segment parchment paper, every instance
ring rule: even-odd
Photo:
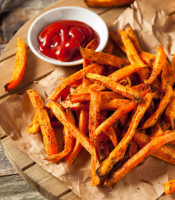
[[[91,187],[90,164],[89,154],[84,149],[81,153],[78,158],[72,166],[68,166],[64,161],[58,164],[54,164],[45,160],[46,156],[42,142],[42,138],[40,134],[34,135],[27,134],[26,128],[31,122],[34,115],[34,111],[27,94],[21,96],[17,95],[13,95],[0,105],[0,124],[6,132],[24,152],[28,154],[36,163],[55,176],[67,184],[68,187],[83,200],[154,200],[158,199],[164,193],[162,183],[170,179],[175,179],[175,167],[157,159],[150,157],[142,164],[133,169],[128,175],[114,185],[108,188],[98,187]],[[166,12],[156,9],[164,9],[164,1],[157,1],[159,5],[157,7],[154,0],[147,1],[149,0],[140,1],[138,0],[133,4],[131,8],[126,9],[122,15],[114,22],[114,28],[121,28],[129,22],[137,32],[141,41],[143,40],[142,46],[144,49],[154,53],[160,41],[164,46],[169,57],[171,53],[175,53],[173,45],[175,38],[171,37],[175,33],[175,28],[173,24],[168,24],[171,22],[171,18],[167,14],[173,11],[170,8],[174,7],[174,1],[168,1],[166,4]],[[35,83],[35,89],[45,98],[55,87],[64,78],[73,72],[67,68],[59,68],[41,81]],[[55,130],[58,138],[61,133],[61,130]],[[171,199],[175,199],[175,195],[170,195]],[[162,2],[163,7],[161,7],[160,2]]]

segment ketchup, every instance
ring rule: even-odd
[[[80,50],[80,46],[85,47],[91,40],[95,39],[97,40],[96,44],[96,48],[99,44],[99,37],[98,35],[91,27],[84,23],[79,21],[67,20],[63,20],[65,21],[58,21],[51,24],[44,28],[40,33],[38,37],[39,45],[39,50],[46,56],[66,62],[70,61],[79,60],[81,57]]]

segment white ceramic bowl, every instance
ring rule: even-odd
[[[83,22],[90,26],[93,29],[98,33],[100,40],[99,46],[97,47],[96,51],[102,51],[106,44],[108,39],[108,30],[106,25],[99,15],[87,9],[82,8],[78,7],[60,7],[48,11],[44,13],[35,19],[31,25],[28,32],[28,43],[30,48],[36,56],[43,60],[56,65],[65,66],[71,66],[80,64],[84,61],[81,59],[76,61],[66,62],[62,62],[58,60],[50,58],[41,53],[38,48],[39,45],[38,40],[38,36],[39,34],[42,30],[44,28],[51,23],[62,20],[75,20]]]

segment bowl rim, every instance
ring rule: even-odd
[[[83,63],[83,59],[75,60],[77,61],[64,62],[54,59],[44,55],[44,54],[38,52],[34,46],[33,45],[31,40],[33,28],[35,27],[35,24],[45,16],[55,11],[60,10],[71,9],[85,11],[90,13],[98,18],[104,26],[106,33],[106,39],[107,40],[103,41],[103,44],[99,43],[99,45],[96,49],[95,51],[102,51],[107,43],[109,35],[108,32],[108,28],[106,24],[102,18],[99,15],[92,11],[88,9],[76,6],[61,6],[63,7],[59,7],[51,9],[43,13],[34,19],[34,20],[30,26],[27,35],[27,40],[30,48],[35,55],[41,59],[47,62],[55,65],[67,67],[65,66],[71,66],[78,65]],[[77,19],[77,21],[81,21],[81,19]],[[85,24],[89,25],[90,27],[92,26],[87,23]],[[100,36],[99,32],[96,33]],[[104,35],[104,32],[103,33]]]

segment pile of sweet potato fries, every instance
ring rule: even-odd
[[[35,111],[35,115],[32,124],[28,127],[27,132],[34,134],[41,131],[48,161],[49,160],[57,164],[63,157],[70,166],[77,159],[82,147],[86,149],[91,156],[91,165],[92,185],[97,185],[101,184],[109,186],[115,183],[123,177],[146,158],[150,155],[169,163],[175,164],[175,150],[169,146],[164,144],[175,142],[175,91],[173,91],[173,87],[175,79],[175,55],[171,62],[167,59],[162,45],[158,46],[157,52],[156,56],[142,50],[138,40],[131,26],[127,25],[118,33],[111,31],[109,33],[110,37],[107,45],[103,52],[94,52],[95,41],[91,41],[86,48],[81,48],[81,54],[84,59],[83,68],[62,81],[44,102],[35,90],[28,90],[27,92]],[[58,146],[53,127],[57,127],[61,125],[64,125],[64,150],[58,153]],[[115,56],[115,49],[118,48],[126,55],[125,59]],[[170,184],[166,183],[165,192],[169,194],[172,190],[172,181],[169,188]]]

